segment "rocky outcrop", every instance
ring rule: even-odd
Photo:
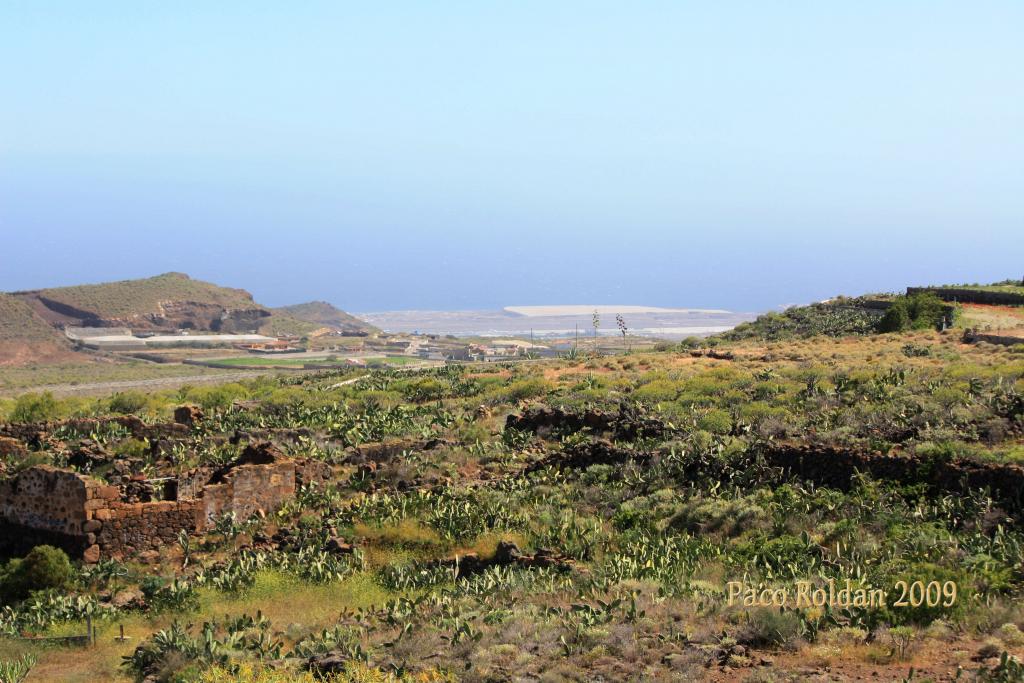
[[[383,463],[398,457],[404,452],[414,452],[434,450],[449,445],[448,441],[441,439],[420,439],[406,438],[360,444],[346,449],[342,462],[348,464],[363,465],[373,463],[378,464]]]
[[[336,675],[344,674],[351,659],[349,655],[339,650],[315,655],[308,659],[305,665],[306,670],[322,676],[332,677]]]
[[[31,448],[42,448],[62,434],[61,438],[76,437],[87,437],[94,432],[117,427],[124,429],[132,438],[154,442],[160,439],[187,439],[190,433],[189,427],[182,424],[168,423],[147,424],[135,415],[120,415],[111,417],[95,418],[78,418],[62,421],[43,423],[19,424],[0,424],[0,436],[16,439]]]
[[[699,358],[704,357],[717,360],[726,360],[731,361],[736,359],[735,354],[729,351],[720,351],[708,348],[710,349],[695,349],[690,351],[689,354],[692,357]]]
[[[129,328],[136,332],[155,332],[187,329],[231,333],[249,332],[257,330],[272,314],[269,310],[255,304],[251,307],[241,308],[227,308],[216,303],[176,300],[159,302],[154,311],[127,316],[105,317],[91,311],[83,310],[40,294],[34,295],[51,314],[55,322],[59,321],[64,326],[80,327]]]
[[[296,444],[306,440],[312,440],[323,436],[315,430],[304,427],[298,428],[268,428],[241,430],[236,430],[229,438],[230,444],[239,444],[245,442],[269,442],[280,445],[285,444]]]

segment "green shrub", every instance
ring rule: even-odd
[[[703,430],[715,434],[723,435],[729,433],[732,429],[732,418],[727,411],[719,409],[712,409],[698,420],[698,427]]]
[[[64,551],[48,545],[41,545],[34,548],[24,559],[11,559],[0,572],[0,602],[9,603],[24,599],[37,590],[58,589],[65,587],[70,583],[74,572],[68,557]]]
[[[669,520],[669,528],[698,534],[721,533],[728,537],[737,536],[748,530],[766,526],[768,516],[764,509],[753,501],[751,497],[735,499],[694,497]]]
[[[513,400],[521,400],[544,395],[552,388],[550,383],[541,378],[530,378],[514,382],[508,386],[507,391],[509,398]]]
[[[674,401],[679,394],[680,388],[680,384],[668,379],[657,379],[639,387],[634,393],[634,398],[639,401],[654,403]]]
[[[124,393],[118,392],[109,400],[109,409],[111,413],[130,414],[135,414],[139,413],[146,407],[147,399],[145,395],[137,392],[128,392]]]
[[[934,329],[940,326],[945,315],[946,304],[934,294],[926,293],[909,297],[911,315],[914,329]]]
[[[947,305],[933,293],[924,293],[906,297],[897,297],[878,324],[878,331],[883,332],[897,332],[912,329],[935,329],[940,326],[946,314]]]
[[[49,391],[42,394],[26,394],[19,397],[16,401],[10,415],[11,422],[26,423],[42,422],[56,418],[58,414],[58,403]]]
[[[908,306],[905,299],[899,299],[889,307],[884,315],[877,325],[880,332],[898,332],[910,329],[912,322]]]
[[[395,383],[394,388],[404,394],[407,399],[418,402],[431,401],[436,401],[445,397],[449,392],[449,387],[444,383],[432,377],[420,377],[404,382],[399,382]]]
[[[871,334],[881,316],[880,311],[864,306],[862,300],[839,298],[832,302],[792,307],[782,313],[770,312],[762,315],[752,322],[742,323],[732,330],[708,339],[708,344],[719,339],[733,341],[748,339],[759,339],[774,341],[823,335],[838,337]]]
[[[249,391],[239,383],[232,383],[213,387],[207,387],[192,389],[188,394],[188,400],[198,403],[204,410],[222,410],[228,408],[235,400],[249,398]]]
[[[149,445],[147,441],[133,438],[120,442],[113,447],[113,452],[120,456],[140,458],[146,455],[149,451]]]

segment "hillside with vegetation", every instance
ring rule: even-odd
[[[149,278],[45,289],[29,293],[37,297],[102,320],[116,320],[158,314],[168,302],[190,302],[218,306],[225,309],[245,309],[258,307],[249,293],[244,290],[228,288],[194,279],[183,273],[167,273]]]
[[[38,343],[52,342],[61,337],[56,331],[36,314],[29,305],[17,298],[8,294],[0,293],[0,343],[7,342],[14,340]]]
[[[765,341],[812,338],[818,336],[839,337],[868,335],[917,329],[941,329],[943,325],[954,326],[959,316],[958,308],[943,301],[934,292],[924,291],[908,295],[873,295],[853,298],[840,296],[830,300],[809,305],[791,307],[782,312],[770,312],[759,316],[751,322],[742,323],[731,330],[715,336],[715,340],[736,341],[751,339]]]
[[[16,297],[0,293],[0,366],[13,365],[42,362],[59,358],[66,359],[71,353],[71,348],[64,336],[36,314],[30,306]]]
[[[932,680],[1019,681],[1024,670],[1024,506],[1024,347],[963,343],[961,331],[912,330],[839,336],[828,323],[823,333],[777,341],[721,339],[714,351],[683,349],[408,371],[354,369],[146,394],[126,392],[99,399],[28,396],[0,402],[0,433],[8,436],[3,468],[10,477],[39,462],[74,469],[136,495],[160,495],[163,480],[200,468],[291,457],[325,466],[326,476],[275,508],[250,516],[220,515],[209,528],[144,555],[68,564],[52,550],[17,556],[0,573],[0,661],[26,665],[36,680],[188,681],[823,680]],[[796,602],[797,585],[846,587],[885,591],[885,603],[827,606]],[[782,606],[730,600],[730,582],[792,593]],[[95,646],[82,648],[22,638],[82,633],[88,615],[99,631]],[[169,426],[173,409],[189,403],[188,424]]]
[[[275,313],[284,314],[292,318],[312,324],[318,327],[328,327],[347,334],[359,335],[380,332],[377,328],[362,320],[337,308],[328,302],[316,301],[300,304],[286,306],[274,309]]]
[[[174,333],[181,329],[227,333],[257,332],[272,336],[306,336],[324,330],[345,334],[364,334],[376,332],[376,328],[328,304],[318,302],[275,310],[256,303],[249,292],[197,280],[180,273],[167,273],[151,278],[0,294],[0,363],[11,368],[16,377],[0,377],[0,385],[22,386],[26,383],[59,381],[63,373],[68,381],[89,380],[104,374],[120,380],[132,368],[142,376],[166,376],[172,369],[149,372],[144,364],[107,356],[101,357],[74,349],[63,334],[65,327],[111,327],[130,328],[135,332]],[[85,367],[100,362],[109,372],[100,372]],[[48,372],[47,368],[60,368],[60,373]]]

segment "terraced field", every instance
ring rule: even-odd
[[[27,680],[591,681],[1021,680],[1024,645],[1024,534],[1023,528],[1024,354],[1020,348],[962,344],[960,333],[910,333],[770,342],[746,340],[693,349],[406,372],[343,371],[97,399],[48,400],[36,395],[2,402],[8,477],[39,461],[79,469],[127,491],[134,472],[148,479],[174,477],[198,467],[283,459],[325,464],[327,475],[278,507],[248,518],[226,515],[160,551],[72,566],[31,586],[14,582],[25,571],[9,564],[1,581],[7,605],[0,614],[0,661],[35,663]],[[87,613],[100,626],[96,645],[80,649],[23,639],[83,633]],[[71,415],[137,414],[143,420],[53,422]],[[196,405],[187,425],[166,425],[179,404]]]

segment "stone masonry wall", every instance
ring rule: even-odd
[[[90,562],[97,561],[100,556],[119,557],[141,551],[156,549],[175,540],[180,529],[195,532],[198,504],[193,501],[164,501],[131,504],[121,501],[119,488],[67,470],[42,465],[28,469],[12,479],[0,483],[0,515],[7,538],[2,551],[11,553],[24,552],[24,547],[40,543],[53,544]]]
[[[203,489],[201,515],[198,521],[200,529],[207,528],[212,520],[228,512],[233,512],[240,519],[247,519],[260,511],[269,512],[285,501],[294,497],[296,489],[296,467],[294,461],[284,460],[266,464],[249,464],[236,466],[224,475],[221,481],[209,484]]]
[[[119,489],[115,486],[107,486],[97,481],[75,473],[44,465],[30,468],[15,478],[0,483],[0,515],[9,522],[36,529],[72,535],[82,535],[82,524],[91,517],[90,512],[106,505],[108,501],[119,498]]]
[[[195,501],[159,501],[147,503],[131,504],[121,503],[97,512],[103,519],[93,520],[99,524],[86,522],[87,529],[97,528],[91,535],[100,554],[107,557],[120,557],[148,550],[157,550],[164,546],[175,544],[179,533],[182,529],[192,534],[196,529],[198,505]]]

